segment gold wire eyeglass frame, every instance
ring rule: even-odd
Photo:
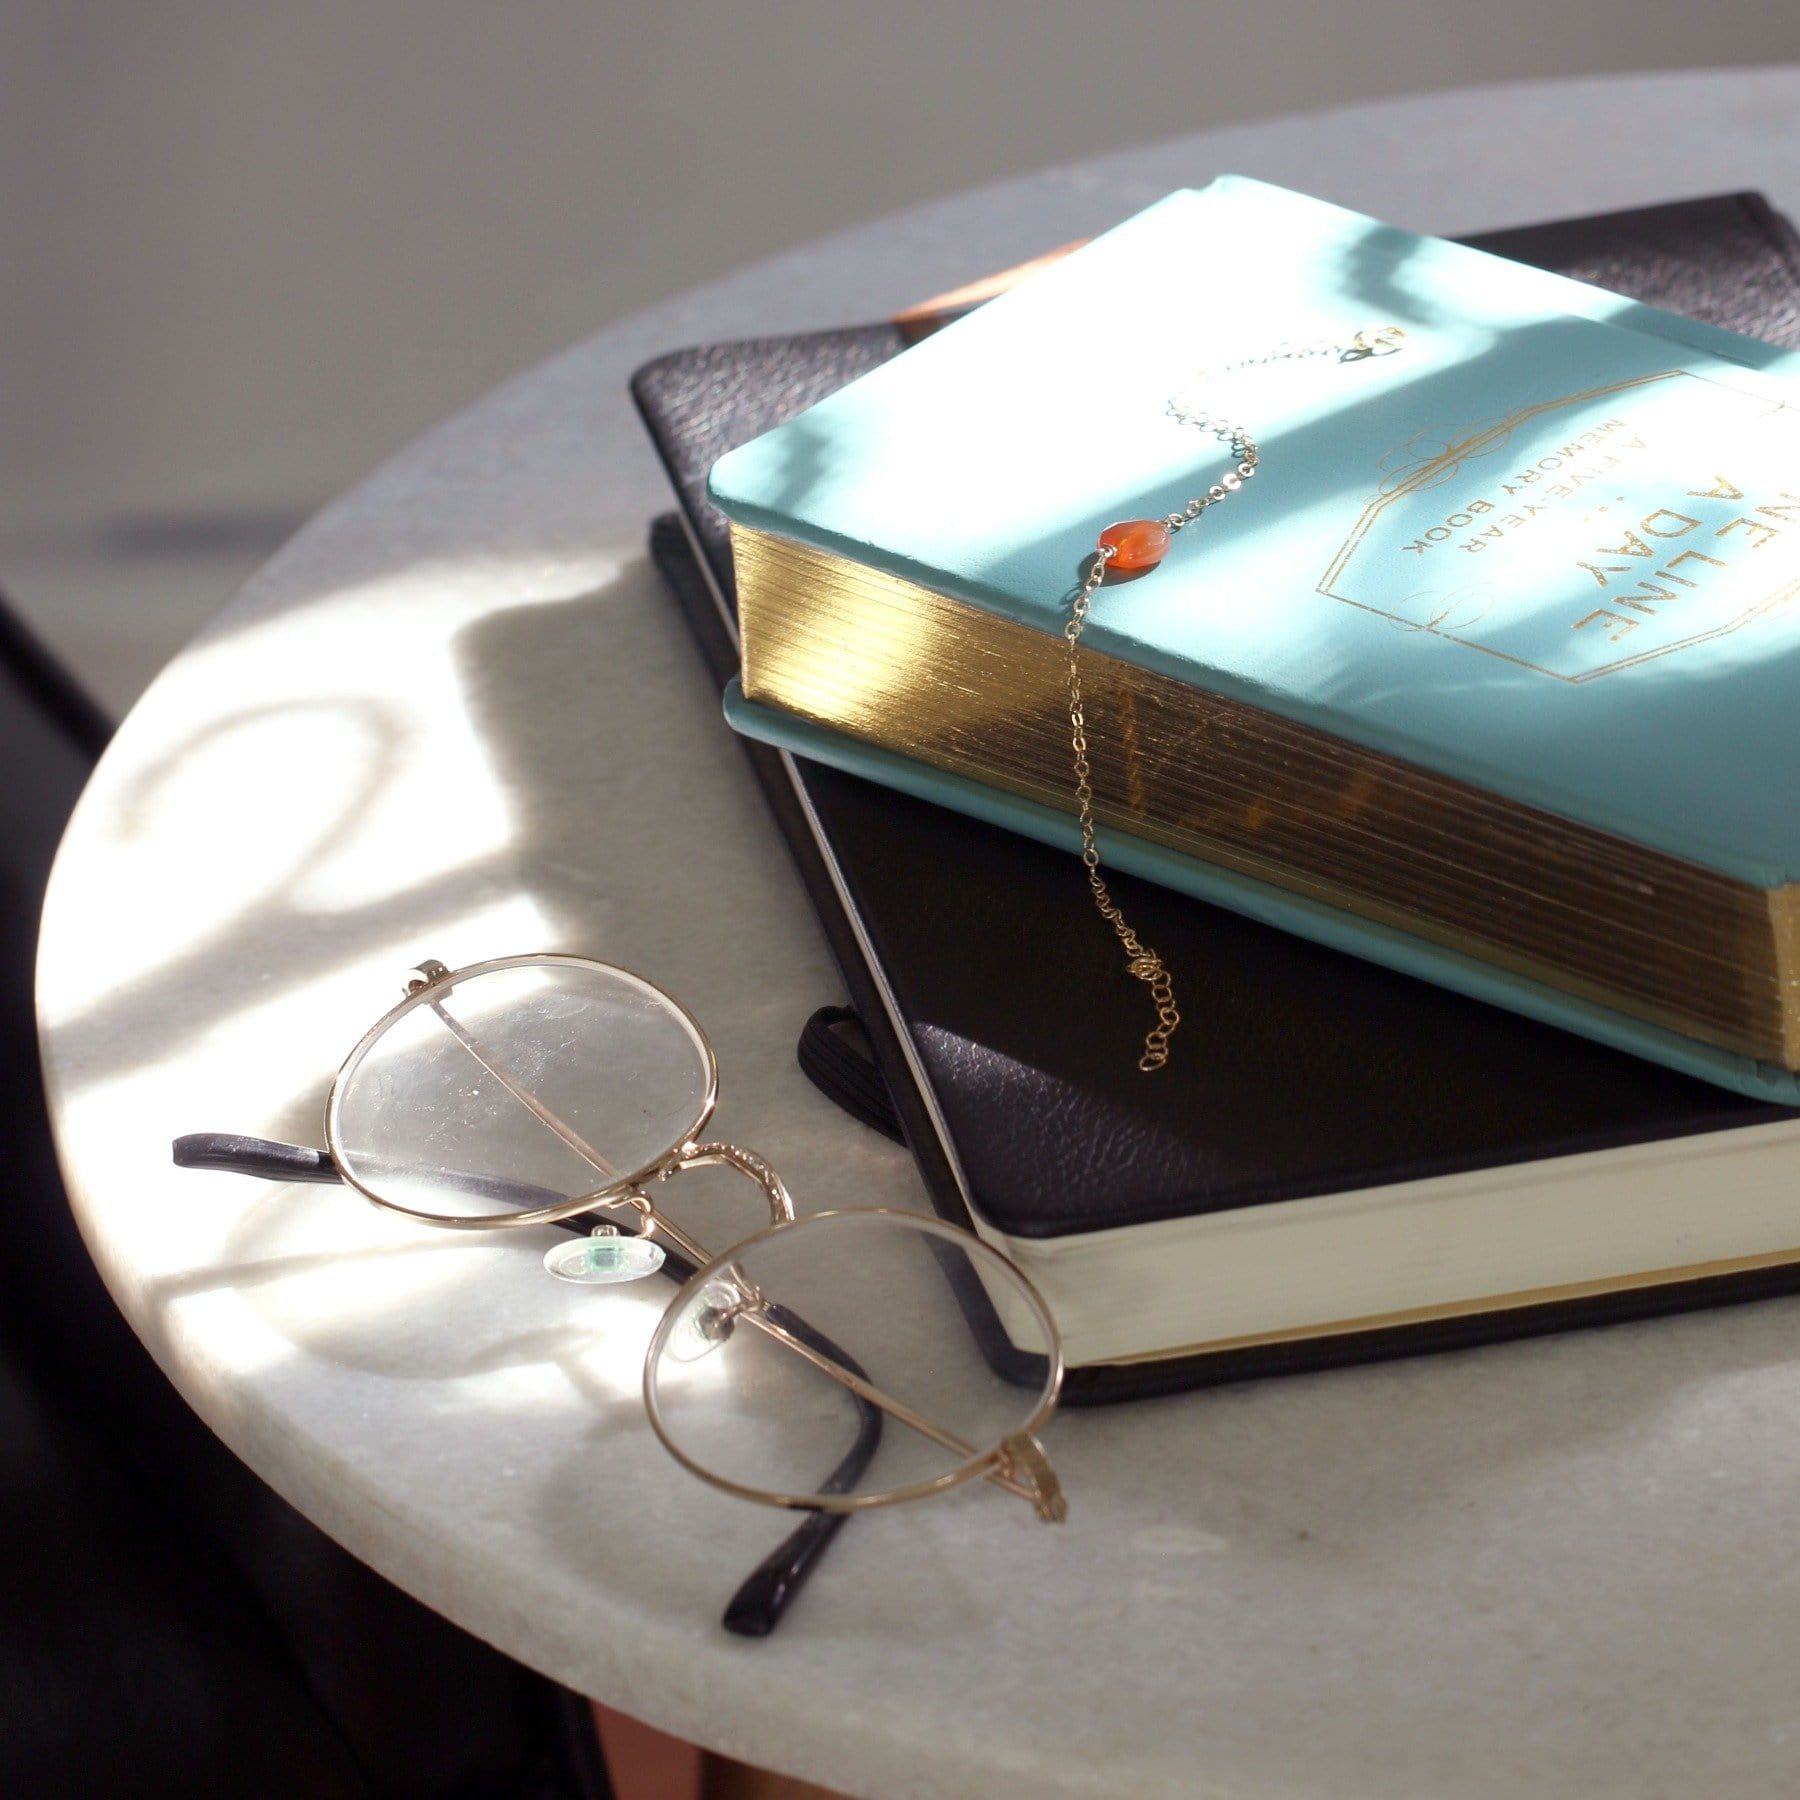
[[[1064,1370],[1060,1336],[1046,1303],[1016,1265],[967,1231],[915,1214],[875,1208],[845,1209],[796,1219],[792,1197],[778,1172],[757,1153],[735,1144],[701,1140],[718,1098],[718,1059],[704,1028],[667,990],[630,970],[586,956],[546,952],[489,959],[452,970],[436,960],[421,961],[408,975],[403,998],[361,1037],[335,1074],[325,1108],[325,1145],[346,1185],[382,1209],[440,1228],[473,1231],[519,1229],[558,1223],[591,1212],[624,1208],[638,1215],[638,1231],[665,1239],[695,1268],[666,1307],[645,1353],[642,1387],[646,1413],[657,1437],[679,1464],[710,1484],[744,1499],[793,1509],[849,1513],[926,1497],[978,1478],[1031,1503],[1040,1519],[1057,1523],[1067,1516],[1060,1485],[1035,1435],[1055,1408]],[[796,1333],[767,1303],[738,1260],[778,1234],[846,1217],[885,1217],[953,1245],[973,1262],[987,1258],[1010,1278],[1044,1335],[1046,1371],[1041,1398],[1024,1422],[991,1447],[975,1446],[877,1386],[861,1370]],[[693,1301],[720,1282],[735,1296],[725,1325],[752,1327],[842,1386],[855,1398],[961,1459],[943,1475],[884,1491],[861,1494],[791,1494],[741,1484],[703,1465],[678,1444],[658,1400],[656,1374],[664,1348]],[[593,1191],[509,1213],[446,1214],[408,1207],[369,1185],[344,1141],[343,1106],[346,1091],[365,1055],[395,1024],[421,1007],[429,1007],[449,1033],[492,1078],[604,1180]],[[598,973],[636,986],[682,1024],[703,1062],[705,1080],[695,1116],[670,1147],[641,1167],[623,1172],[556,1113],[466,1028],[444,1004],[454,987],[508,969],[560,966]],[[770,1210],[771,1225],[719,1253],[710,1252],[659,1210],[647,1190],[688,1169],[724,1166],[758,1185]]]

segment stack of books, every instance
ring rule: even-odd
[[[935,1203],[1007,1250],[1043,1288],[1065,1331],[1077,1400],[1500,1336],[1800,1285],[1800,1226],[1788,1197],[1800,1046],[1792,913],[1800,834],[1779,775],[1796,743],[1800,505],[1782,352],[1739,332],[1792,325],[1793,234],[1751,196],[1511,233],[1487,251],[1416,237],[1258,183],[1230,180],[1170,198],[907,351],[892,327],[682,353],[641,371],[636,393],[681,494],[685,526],[656,547],[723,679],[729,699],[812,887]],[[1099,590],[1082,644],[1096,815],[1117,898],[1174,975],[1185,1015],[1165,1069],[1137,1072],[1142,1002],[1064,849],[1075,846],[1064,621],[1099,531],[1117,518],[1160,518],[1218,479],[1220,445],[1191,427],[1192,395],[1257,439],[1257,477],[1184,531],[1150,575]],[[1646,304],[1678,294],[1704,321]]]

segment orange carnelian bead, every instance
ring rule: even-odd
[[[1159,520],[1140,519],[1113,523],[1099,535],[1098,547],[1114,551],[1108,566],[1122,572],[1150,569],[1158,565],[1170,548],[1171,534],[1167,526]]]

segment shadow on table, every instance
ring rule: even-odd
[[[1694,1390],[1792,1362],[1793,1302],[1771,1301],[1712,1314],[1439,1355],[1406,1363],[1275,1381],[1060,1417],[1050,1432],[1072,1505],[1064,1544],[1041,1548],[1046,1570],[1079,1547],[1082,1593],[1105,1585],[1107,1565],[1125,1595],[1153,1569],[1131,1525],[1157,1517],[1215,1545],[1250,1572],[1302,1564],[1343,1594],[1389,1580],[1388,1559],[1437,1529],[1447,1507],[1505,1505],[1641,1435]],[[647,570],[636,564],[604,591],[562,603],[512,608],[467,631],[457,647],[472,715],[508,792],[518,797],[516,845],[554,916],[594,917],[597,893],[616,932],[699,971],[758,956],[754,922],[732,906],[729,859],[709,856],[705,834],[724,820],[769,838],[747,770],[731,771],[730,740],[699,657],[686,642],[672,606],[644,608]],[[896,1534],[923,1558],[907,1573],[884,1557],[875,1571],[841,1551],[820,1584],[861,1582],[851,1631],[928,1653],[931,1643],[982,1615],[963,1560],[940,1534],[1004,1529],[978,1490],[859,1523],[857,1533]],[[543,1496],[538,1524],[573,1568],[652,1607],[667,1599],[666,1575],[653,1565],[622,1567],[580,1503],[585,1454],[563,1469]],[[722,755],[705,766],[710,791],[686,793],[665,772],[681,766],[680,739],[692,731],[716,734]],[[532,705],[548,670],[590,672],[592,705],[576,713]],[[583,778],[621,843],[655,846],[654,855],[621,864],[609,854],[608,834],[572,812]],[[629,634],[631,681],[610,685],[608,648]],[[668,919],[672,867],[703,904]],[[720,1554],[714,1585],[722,1595],[737,1567],[736,1554]],[[799,1020],[817,997],[769,995]],[[626,959],[612,937],[584,948]],[[787,1629],[804,1633],[810,1605],[802,1603]],[[646,955],[646,973],[668,966]]]

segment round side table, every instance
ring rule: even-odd
[[[636,363],[678,343],[865,319],[1109,224],[1171,188],[1235,169],[1443,233],[1754,185],[1800,209],[1800,71],[1761,70],[1478,89],[1204,134],[976,191],[780,256],[630,320],[517,380],[418,442],[314,520],[166,670],[125,723],[72,823],[49,895],[40,964],[43,1037],[67,1180],[95,1258],[127,1315],[192,1404],[273,1486],[402,1587],[533,1666],[685,1738],[858,1795],[1240,1795],[1382,1800],[1530,1793],[1761,1795],[1800,1786],[1800,1594],[1784,1549],[1800,1526],[1796,1309],[1790,1301],[1485,1351],[1060,1417],[1048,1434],[1073,1510],[1059,1531],[974,1490],[853,1523],[779,1634],[750,1644],[718,1629],[722,1600],[788,1522],[699,1485],[656,1446],[637,1393],[649,1305],[551,1285],[522,1247],[409,1228],[340,1193],[172,1169],[170,1138],[209,1127],[315,1141],[330,1072],[415,963],[565,947],[643,969],[685,1000],[715,1037],[724,1079],[718,1130],[774,1159],[806,1207],[922,1203],[908,1159],[815,1096],[792,1061],[799,1022],[839,988],[822,941],[680,621],[644,559],[644,525],[667,497],[624,391]]]

